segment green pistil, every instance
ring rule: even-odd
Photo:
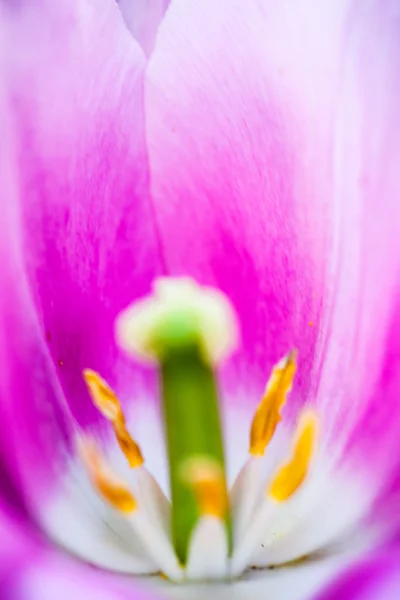
[[[189,336],[186,324],[182,323],[177,327],[176,336],[172,335],[171,321],[158,339],[161,381],[169,466],[172,507],[172,536],[174,547],[182,563],[186,564],[190,537],[199,517],[198,506],[193,492],[182,477],[182,470],[188,459],[199,456],[210,459],[219,465],[225,474],[225,466],[217,387],[213,371],[204,358],[201,347],[193,328]],[[230,513],[226,517],[227,539],[231,540]],[[182,335],[184,329],[187,335]],[[162,337],[164,343],[160,343]]]
[[[192,533],[201,516],[212,515],[225,521],[228,545],[231,550],[232,540],[230,511],[226,504],[227,495],[224,454],[217,388],[213,367],[216,361],[223,359],[234,346],[237,335],[235,317],[229,302],[220,292],[199,286],[189,278],[158,280],[154,287],[155,293],[127,310],[118,323],[121,341],[130,352],[137,352],[140,356],[157,360],[159,367],[169,467],[172,508],[171,531],[174,548],[181,562],[186,565]]]

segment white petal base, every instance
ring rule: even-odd
[[[156,578],[148,579],[144,578],[140,581],[149,590],[161,593],[166,599],[187,600],[188,596],[192,600],[234,600],[264,600],[268,598],[274,598],[288,600],[308,600],[312,597],[344,568],[348,565],[352,557],[344,554],[339,556],[333,556],[317,559],[297,565],[265,570],[251,570],[240,579],[229,583],[201,584],[190,583],[175,585]]]
[[[228,548],[226,532],[224,523],[219,519],[208,516],[201,517],[193,532],[190,543],[188,561],[186,568],[186,578],[194,581],[199,580],[205,581],[223,579],[228,576]]]

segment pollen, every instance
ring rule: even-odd
[[[307,411],[302,415],[297,429],[292,456],[290,460],[278,471],[269,489],[269,494],[275,501],[280,502],[288,500],[299,488],[306,478],[315,449],[318,431],[318,420],[315,414],[311,411]]]
[[[100,454],[93,440],[88,439],[80,439],[78,445],[78,450],[82,460],[86,467],[93,485],[99,494],[111,505],[120,512],[127,514],[134,512],[138,506],[135,499],[123,481],[117,478],[105,463]]]
[[[84,369],[83,375],[94,404],[103,416],[111,422],[119,445],[126,458],[131,468],[135,468],[141,466],[144,461],[140,448],[127,430],[125,419],[120,403],[115,393],[100,375],[94,371],[89,369]]]
[[[213,516],[222,519],[226,516],[228,508],[228,498],[223,469],[216,461],[205,457],[193,457],[185,462],[182,471],[182,478],[193,491],[197,502],[199,513],[202,516]]]
[[[291,389],[293,380],[296,370],[296,352],[293,350],[274,367],[271,375],[266,387],[265,393],[257,409],[252,422],[250,437],[250,447],[249,452],[254,456],[263,456],[266,448],[270,442],[281,419],[281,410],[286,401],[287,395]]]

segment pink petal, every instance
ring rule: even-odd
[[[240,2],[206,0],[202,2],[177,0],[170,7],[160,27],[155,49],[149,64],[146,82],[146,111],[152,190],[167,266],[174,273],[190,273],[201,281],[219,286],[228,293],[240,315],[243,338],[242,351],[237,358],[232,395],[240,396],[252,410],[259,399],[272,365],[294,347],[299,349],[300,368],[291,402],[314,395],[319,369],[320,348],[326,336],[326,318],[331,292],[330,259],[336,222],[332,193],[333,114],[337,96],[339,70],[347,24],[347,2],[312,2]]]
[[[3,496],[0,501],[0,531],[2,542],[0,549],[0,577],[3,582],[5,573],[9,572],[13,573],[20,560],[32,560],[36,547],[35,541],[30,522],[20,516],[17,511],[12,509],[10,505],[5,501]],[[26,531],[30,531],[30,535],[26,535]]]
[[[228,378],[230,397],[241,397],[251,413],[272,365],[292,347],[299,349],[299,374],[289,402],[292,407],[308,401],[317,405],[321,418],[322,443],[327,452],[327,469],[338,460],[346,463],[346,473],[365,483],[363,510],[372,503],[393,472],[399,469],[398,434],[400,429],[399,328],[399,264],[400,248],[398,99],[399,95],[399,15],[397,2],[371,3],[359,10],[350,2],[246,2],[196,2],[178,0],[171,5],[161,25],[146,77],[146,116],[152,190],[167,267],[174,273],[188,273],[225,290],[234,302],[242,323],[243,345]],[[238,447],[238,435],[230,442]]]
[[[335,165],[334,196],[342,205],[342,226],[345,232],[339,262],[336,296],[331,318],[331,339],[325,358],[325,367],[319,389],[320,402],[325,412],[326,433],[331,436],[338,452],[345,450],[345,459],[357,459],[362,464],[372,487],[377,487],[387,473],[400,467],[397,449],[400,426],[400,286],[400,213],[398,201],[400,186],[398,167],[400,156],[400,125],[397,102],[400,91],[399,69],[400,65],[400,12],[397,2],[390,0],[383,3],[373,3],[357,13],[343,69],[343,82],[335,129]]]
[[[146,55],[150,55],[154,47],[156,37],[159,25],[168,7],[170,0],[117,0],[127,26],[136,40],[139,42]]]
[[[121,356],[115,344],[113,326],[116,314],[136,297],[146,292],[160,264],[148,195],[148,171],[143,118],[143,81],[144,55],[125,27],[119,9],[112,0],[70,1],[52,2],[48,0],[33,2],[26,0],[3,10],[1,28],[5,42],[3,56],[8,107],[5,118],[13,119],[15,135],[14,144],[19,166],[18,181],[21,209],[24,259],[42,330],[65,395],[79,421],[86,423],[96,418],[81,376],[82,369],[88,367],[97,370],[125,397],[139,397],[146,382],[143,372]]]
[[[347,66],[341,118],[338,124],[338,138],[343,144],[343,152],[338,165],[338,192],[349,203],[350,194],[362,211],[362,226],[353,259],[359,263],[358,295],[353,311],[347,314],[347,334],[346,321],[337,317],[343,328],[337,330],[337,343],[342,342],[341,360],[350,365],[342,380],[343,388],[336,393],[339,409],[332,415],[338,450],[343,452],[342,462],[365,481],[365,496],[374,502],[368,525],[380,529],[382,535],[393,536],[400,530],[399,507],[400,475],[399,442],[400,420],[400,222],[399,197],[400,123],[398,113],[400,53],[400,10],[397,2],[389,0],[382,4],[378,2],[360,12],[359,25],[354,31],[352,51]],[[343,363],[330,361],[332,371],[322,381],[324,394],[334,387],[333,381]],[[357,326],[349,337],[351,319]],[[354,275],[354,268],[348,262],[349,272]],[[358,158],[355,151],[358,147],[362,149]]]
[[[330,585],[314,599],[316,600],[384,600],[397,600],[400,596],[400,578],[399,559],[400,557],[398,549],[392,549],[391,551],[381,552],[371,556],[347,570],[339,576],[335,582]]]
[[[399,530],[400,468],[399,445],[400,417],[400,244],[399,175],[400,145],[398,112],[400,52],[400,13],[397,1],[370,3],[356,13],[342,66],[342,82],[334,126],[333,203],[338,213],[339,221],[333,296],[327,327],[329,338],[323,353],[324,362],[316,400],[321,418],[321,451],[318,469],[320,493],[310,493],[305,518],[293,535],[303,542],[317,534],[315,545],[306,549],[310,552],[347,533],[347,544],[352,546],[354,529],[365,518],[363,525],[367,539],[395,534]],[[333,503],[334,493],[326,497],[333,482],[344,502]],[[293,545],[287,538],[285,550],[293,551]]]
[[[148,379],[119,354],[114,341],[113,320],[121,308],[148,289],[158,266],[155,235],[148,202],[146,154],[142,118],[142,78],[144,57],[126,29],[114,2],[92,3],[68,2],[54,4],[45,0],[6,8],[1,4],[0,109],[2,128],[0,147],[1,232],[0,237],[0,395],[2,404],[1,447],[11,473],[31,511],[48,532],[71,549],[84,554],[82,547],[109,548],[101,535],[102,516],[94,510],[82,524],[82,507],[73,501],[68,511],[50,521],[50,508],[75,485],[79,493],[80,482],[67,480],[76,427],[67,403],[80,423],[87,424],[97,417],[83,383],[81,372],[86,366],[99,370],[123,396],[139,397]],[[113,548],[102,562],[103,566],[115,566]],[[23,46],[14,46],[17,38],[25,40]],[[97,557],[85,555],[93,563]]]
[[[0,289],[0,365],[0,391],[2,415],[1,426],[1,450],[14,482],[17,486],[32,495],[31,500],[40,504],[49,492],[48,485],[58,478],[57,474],[70,448],[71,420],[65,408],[63,395],[39,325],[38,318],[31,296],[26,276],[22,246],[15,163],[10,159],[13,153],[13,146],[7,120],[3,120],[2,138],[0,148],[0,170],[1,206],[0,262],[1,266]],[[3,102],[0,108],[1,115],[6,115]]]

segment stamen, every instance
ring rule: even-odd
[[[78,450],[82,460],[87,468],[88,472],[94,486],[102,497],[110,503],[114,508],[123,513],[128,514],[134,512],[138,506],[135,499],[123,481],[117,478],[106,465],[99,452],[94,441],[90,439],[80,439],[78,443]]]
[[[105,418],[106,418],[112,423],[116,437],[120,447],[128,461],[131,468],[135,468],[141,466],[144,461],[140,448],[130,435],[126,428],[125,418],[121,406],[115,393],[101,377],[98,373],[89,369],[84,369],[83,375],[94,404]]]
[[[266,448],[270,442],[273,436],[277,426],[281,419],[281,409],[285,403],[287,395],[291,389],[296,369],[296,352],[293,350],[282,360],[274,367],[266,388],[264,396],[255,413],[251,427],[250,438],[250,447],[249,452],[254,456],[263,456]]]
[[[318,429],[318,420],[316,415],[311,412],[306,412],[302,416],[298,425],[292,458],[278,471],[270,487],[269,492],[270,496],[277,502],[282,502],[288,500],[297,490],[303,482],[308,472],[313,453],[315,448]]]
[[[224,472],[220,465],[215,461],[206,457],[193,457],[185,462],[182,472],[182,478],[192,489],[195,495],[198,506],[200,516],[213,516],[222,520],[226,517],[228,506],[228,499],[225,482]]]

